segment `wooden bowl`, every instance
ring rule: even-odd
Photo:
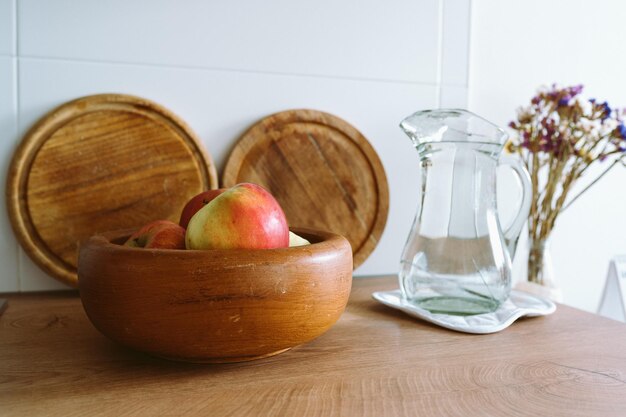
[[[129,234],[111,233],[90,238],[80,246],[78,269],[80,295],[87,315],[96,328],[111,339],[129,347],[163,358],[194,362],[236,362],[257,359],[277,354],[318,337],[336,322],[344,310],[350,293],[352,277],[352,251],[347,239],[335,234],[300,229],[295,232],[311,241],[311,245],[290,248],[263,250],[174,250],[131,248],[120,245]]]

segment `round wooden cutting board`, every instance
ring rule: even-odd
[[[363,263],[376,246],[386,224],[389,202],[389,195],[386,177],[382,164],[374,149],[360,132],[344,120],[330,114],[312,110],[290,110],[266,117],[250,128],[240,139],[231,153],[224,170],[222,186],[228,187],[240,182],[252,182],[264,186],[276,197],[286,214],[290,227],[302,227],[331,231],[345,236],[352,245],[355,268]]]
[[[78,243],[94,234],[111,230],[136,228],[152,220],[167,219],[178,221],[181,209],[190,197],[208,188],[217,188],[217,176],[213,162],[189,127],[171,112],[155,103],[139,97],[114,94],[103,94],[78,99],[60,106],[41,119],[24,137],[11,162],[7,185],[7,202],[10,219],[17,237],[27,254],[42,268],[54,277],[72,286],[77,286],[76,268]]]

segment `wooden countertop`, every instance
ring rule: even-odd
[[[370,298],[372,291],[397,288],[395,278],[356,279],[348,307],[338,323],[325,334],[312,342],[277,356],[253,362],[222,365],[205,365],[169,362],[131,351],[112,342],[97,332],[84,314],[77,292],[9,295],[9,306],[0,318],[0,416],[121,416],[133,415],[272,416],[522,416],[533,415],[558,416],[626,416],[626,325],[564,306],[551,316],[521,320],[500,333],[478,336],[452,332],[417,320],[379,304]]]

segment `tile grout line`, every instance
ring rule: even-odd
[[[14,33],[13,32],[14,43],[13,47],[14,51],[13,69],[14,73],[13,82],[13,91],[14,95],[13,102],[15,114],[15,146],[19,145],[20,101],[20,96],[19,80],[20,76],[19,71],[19,42],[18,37],[19,33],[18,26],[18,0],[13,0],[14,8],[14,13],[13,17],[14,21],[13,27]],[[18,292],[22,293],[22,269],[20,252],[21,254],[21,245],[16,241],[16,251],[15,255],[17,279],[17,285]]]
[[[466,107],[469,108],[470,104],[471,88],[470,84],[471,74],[472,67],[471,69],[472,41],[472,28],[473,18],[472,20],[473,12],[473,4],[472,0],[470,0],[468,11],[467,20],[468,24],[467,43],[467,54],[466,67],[467,65],[466,79],[465,79],[467,91],[466,92]]]
[[[402,84],[406,85],[429,86],[438,85],[438,82],[399,80],[380,78],[338,76],[319,74],[311,74],[255,70],[249,70],[232,68],[207,67],[199,65],[175,65],[155,63],[137,63],[122,61],[104,61],[80,58],[73,58],[51,57],[32,55],[19,55],[20,59],[77,63],[83,63],[101,65],[115,65],[145,67],[167,69],[215,72],[238,73],[258,75],[281,76],[287,76],[307,78],[325,79],[351,81]]]
[[[13,6],[13,35],[13,56],[17,56],[18,54],[18,27],[17,29],[18,21],[17,15],[18,11],[18,0],[12,0]]]
[[[467,28],[465,35],[465,44],[463,44],[465,56],[464,64],[466,69],[463,82],[450,81],[449,77],[445,77],[444,71],[445,67],[445,40],[451,29],[451,21],[449,8],[454,7],[450,0],[441,0],[442,9],[440,23],[441,36],[439,71],[439,81],[438,85],[439,99],[439,106],[452,107],[457,107],[467,109],[469,101],[469,74],[471,22],[471,0],[468,0],[468,4],[466,9],[464,9]],[[455,88],[465,89],[463,104],[458,101],[458,96],[454,95],[452,101],[444,99],[444,91],[450,92],[450,86],[454,92]],[[455,40],[454,35],[450,39]]]
[[[469,80],[470,64],[471,44],[472,22],[472,0],[469,0],[468,10],[466,18],[467,20],[467,38],[465,47],[467,52],[466,56],[466,60],[465,64],[467,69],[464,82],[469,94]]]
[[[443,64],[443,49],[444,41],[443,43],[444,29],[444,0],[439,0],[438,5],[438,37],[437,60],[437,68],[436,83],[437,87],[436,100],[437,108],[441,108],[442,100],[442,86]]]

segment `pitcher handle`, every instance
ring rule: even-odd
[[[513,222],[504,233],[504,237],[511,259],[513,259],[516,251],[518,241],[522,228],[527,220],[530,209],[532,198],[532,185],[528,171],[522,163],[519,158],[511,156],[506,156],[500,159],[500,164],[509,166],[515,173],[521,182],[522,192],[522,199],[519,210]]]

